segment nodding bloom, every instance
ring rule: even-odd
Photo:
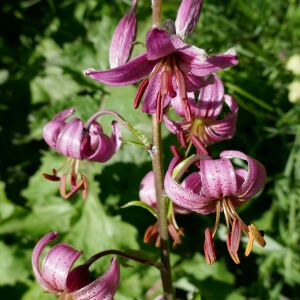
[[[221,210],[224,212],[228,232],[227,235],[227,247],[230,254],[235,263],[239,263],[238,251],[242,230],[248,238],[248,243],[245,254],[247,257],[252,250],[253,242],[255,241],[264,248],[265,244],[262,233],[252,224],[248,226],[244,223],[236,212],[236,208],[256,194],[263,188],[266,177],[266,172],[264,166],[256,160],[239,151],[230,150],[221,152],[220,159],[212,159],[206,156],[200,155],[193,156],[184,166],[180,172],[173,179],[173,171],[180,161],[180,157],[175,157],[171,162],[165,177],[164,186],[167,194],[174,203],[182,207],[204,215],[215,212],[216,216],[215,226],[212,228],[207,228],[205,232],[204,253],[208,264],[213,263],[216,257],[214,248],[213,239],[219,223]],[[189,175],[180,183],[179,180],[190,165],[196,163],[199,168],[199,172],[194,172]],[[249,166],[246,168],[236,168],[231,161],[233,159],[240,159],[246,161]]]
[[[157,120],[161,122],[164,110],[170,103],[172,98],[178,95],[182,105],[186,119],[190,120],[190,111],[187,93],[198,90],[209,82],[209,75],[217,71],[236,65],[238,61],[235,51],[232,48],[223,54],[208,56],[204,50],[185,43],[174,33],[169,34],[165,29],[152,28],[146,35],[146,52],[138,56],[125,64],[115,68],[103,71],[99,70],[89,69],[84,72],[85,75],[105,84],[119,86],[132,84],[142,80],[134,100],[134,108],[138,107],[143,97],[142,111],[148,113],[157,115]]]
[[[140,188],[139,195],[141,201],[147,204],[153,208],[157,210],[157,203],[155,191],[154,172],[150,170],[145,176],[142,180],[140,184]],[[169,233],[173,240],[173,249],[179,244],[181,244],[181,238],[184,234],[183,233],[183,228],[179,228],[175,218],[175,214],[187,214],[191,212],[186,209],[182,208],[175,204],[174,204],[168,216],[168,229]],[[160,239],[158,229],[158,221],[154,225],[150,225],[147,229],[144,236],[144,243],[150,243],[155,241],[155,244],[158,248],[160,245]]]
[[[101,300],[105,299],[109,300],[113,300],[119,283],[120,275],[120,269],[116,257],[112,259],[110,267],[104,274],[93,281],[91,279],[91,275],[89,271],[89,267],[96,260],[90,259],[84,264],[76,267],[71,270],[72,266],[81,255],[83,253],[73,248],[69,245],[64,243],[60,243],[51,248],[47,253],[40,268],[39,263],[41,254],[44,249],[52,240],[56,239],[58,234],[55,232],[50,232],[38,241],[33,250],[32,257],[32,263],[34,275],[41,286],[46,292],[57,294],[61,300]]]
[[[137,22],[135,12],[137,4],[137,0],[133,0],[131,8],[122,19],[121,19],[116,28],[113,35],[109,51],[109,60],[111,68],[117,67],[127,62],[131,55],[132,50],[136,35]]]
[[[198,149],[199,142],[204,145],[207,145],[231,138],[235,134],[238,106],[235,100],[231,96],[224,94],[224,87],[221,79],[214,74],[214,81],[201,89],[200,90],[197,103],[195,100],[194,93],[188,93],[189,98],[188,99],[191,110],[191,121],[186,120],[178,121],[172,120],[166,115],[164,119],[166,126],[172,133],[176,134],[182,147],[187,148],[189,143],[193,143]],[[171,100],[173,108],[178,115],[184,117],[184,111],[179,98],[177,96]],[[229,112],[225,114],[224,119],[218,119],[225,104],[229,108]]]
[[[119,125],[116,121],[112,121],[112,132],[111,137],[107,136],[103,131],[102,127],[95,119],[101,115],[110,114],[109,111],[98,112],[91,117],[85,125],[81,119],[75,118],[67,119],[71,117],[76,109],[70,108],[59,113],[44,127],[43,134],[44,139],[49,146],[58,152],[68,157],[67,161],[58,169],[53,169],[52,174],[44,174],[44,178],[54,181],[60,181],[60,193],[63,198],[69,198],[81,189],[84,198],[86,197],[87,187],[86,177],[80,172],[80,161],[87,160],[104,163],[108,160],[117,152],[121,145],[121,133]],[[69,175],[70,192],[67,192],[67,179]],[[58,176],[60,172],[62,175]]]

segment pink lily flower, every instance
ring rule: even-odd
[[[57,294],[61,300],[101,300],[105,299],[109,300],[113,300],[119,283],[120,275],[120,270],[118,262],[115,258],[112,259],[110,267],[103,275],[92,281],[89,270],[90,265],[89,261],[85,264],[76,267],[71,270],[72,266],[82,253],[73,248],[69,245],[64,243],[60,243],[51,248],[46,255],[40,268],[39,263],[41,254],[44,249],[50,242],[56,238],[58,234],[55,232],[50,232],[38,241],[33,250],[32,257],[32,263],[34,275],[41,286],[46,292]]]
[[[179,141],[182,147],[186,148],[189,143],[193,143],[199,149],[199,142],[203,145],[207,146],[207,145],[229,139],[235,134],[238,106],[235,100],[231,96],[224,94],[224,87],[221,79],[214,74],[214,81],[201,89],[199,95],[197,103],[193,93],[188,94],[189,98],[188,99],[191,110],[191,120],[173,121],[165,115],[164,119],[166,127],[173,133],[177,135]],[[184,111],[179,98],[177,96],[171,100],[172,106],[177,114],[184,117]],[[225,115],[223,119],[219,119],[224,103],[228,106],[229,112]]]
[[[154,175],[153,171],[149,171],[142,180],[140,184],[139,196],[141,201],[147,204],[153,208],[157,210],[157,202],[156,198],[155,189]],[[181,238],[184,234],[183,233],[183,228],[179,228],[176,221],[175,214],[187,214],[192,212],[179,206],[174,204],[172,208],[172,212],[168,217],[168,230],[170,235],[173,240],[173,248],[182,243]],[[147,229],[144,236],[144,243],[150,243],[156,240],[155,244],[158,248],[160,245],[160,241],[158,229],[158,225],[157,221],[154,225],[150,225]]]
[[[190,111],[187,98],[187,93],[198,90],[207,84],[209,75],[217,71],[236,65],[238,61],[235,51],[231,49],[223,54],[208,56],[204,50],[184,43],[179,37],[174,34],[170,34],[162,29],[154,28],[146,35],[146,52],[138,56],[125,64],[115,68],[103,71],[99,70],[89,69],[84,72],[85,75],[105,84],[119,86],[132,84],[142,80],[134,101],[134,106],[136,109],[144,96],[142,111],[148,113],[152,114],[156,113],[158,121],[161,122],[163,114],[164,108],[170,104],[171,98],[175,97],[177,93],[182,103],[186,118],[190,121]]]
[[[166,175],[164,184],[166,193],[172,200],[176,204],[182,207],[204,215],[214,212],[216,213],[216,219],[214,229],[206,228],[205,235],[204,250],[207,263],[211,264],[215,259],[215,253],[214,249],[213,238],[216,232],[220,218],[221,211],[223,210],[228,231],[227,238],[227,246],[230,254],[235,263],[240,263],[239,258],[237,253],[242,230],[248,238],[248,243],[245,254],[247,257],[250,253],[253,245],[253,241],[255,241],[264,248],[265,244],[262,233],[252,224],[248,226],[243,222],[237,213],[235,208],[239,206],[256,194],[263,188],[266,177],[266,172],[264,166],[256,160],[239,151],[230,150],[221,152],[220,159],[212,159],[206,156],[200,155],[192,157],[186,164],[179,177],[183,176],[183,172],[192,164],[196,162],[196,164],[199,168],[199,172],[194,172],[189,175],[180,184],[178,176],[174,179],[172,176],[173,170],[180,161],[180,157],[175,157],[170,164]],[[230,160],[235,158],[241,159],[247,162],[249,168],[236,168]]]
[[[127,13],[120,21],[117,26],[113,35],[109,51],[109,60],[111,68],[117,67],[127,62],[131,55],[134,41],[136,36],[137,22],[135,12],[137,4],[137,0],[133,0],[131,8]]]
[[[178,10],[176,19],[175,24],[176,30],[176,34],[183,39],[185,39],[188,34],[192,32],[200,16],[201,10],[203,4],[203,0],[182,0],[180,6]]]
[[[99,114],[91,117],[86,125],[78,118],[73,118],[68,121],[66,121],[76,110],[71,108],[58,113],[44,128],[43,133],[44,139],[49,146],[58,152],[68,157],[68,159],[64,165],[56,171],[54,168],[52,174],[44,174],[44,178],[54,181],[60,181],[60,192],[62,197],[66,199],[72,196],[81,189],[83,190],[83,198],[86,198],[87,186],[86,178],[79,170],[81,160],[89,160],[103,163],[110,159],[119,149],[121,145],[121,132],[118,123],[115,121],[112,122],[112,133],[111,137],[107,136],[103,131],[102,127],[96,120]],[[70,191],[67,193],[67,177],[70,176]],[[67,172],[63,173],[60,178],[57,173],[66,167]]]

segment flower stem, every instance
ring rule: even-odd
[[[155,267],[160,270],[161,268],[161,264],[150,259],[139,256],[129,252],[119,251],[121,250],[109,249],[111,250],[106,250],[98,253],[88,259],[84,264],[84,265],[88,267],[92,264],[97,260],[105,256],[110,255],[115,255],[119,256],[136,261],[141,263],[150,265]]]
[[[152,157],[152,163],[155,180],[155,187],[156,197],[158,205],[158,216],[159,232],[161,248],[161,260],[162,264],[161,273],[161,277],[164,293],[164,300],[173,300],[173,291],[172,282],[170,261],[169,242],[167,215],[167,204],[166,197],[163,197],[163,176],[162,155],[161,124],[157,120],[155,113],[152,118],[153,151],[151,151]]]
[[[161,18],[162,0],[152,0],[152,17],[153,27],[160,27],[161,19]]]

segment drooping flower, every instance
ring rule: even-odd
[[[209,82],[208,78],[210,74],[237,64],[237,56],[233,48],[222,54],[208,56],[204,50],[185,43],[175,34],[170,34],[162,29],[154,28],[146,35],[146,52],[119,67],[103,71],[99,70],[89,69],[84,72],[85,75],[106,84],[119,86],[132,84],[142,80],[134,101],[134,107],[137,108],[144,95],[142,111],[151,114],[157,113],[157,120],[161,122],[164,109],[176,95],[177,93],[182,104],[185,115],[188,120],[190,119],[190,110],[187,98],[187,93],[198,90]]]
[[[203,0],[182,0],[179,8],[177,12],[177,15],[175,23],[176,30],[176,34],[183,39],[185,39],[188,34],[192,32],[200,16],[201,10],[203,4]]]
[[[32,257],[32,263],[34,275],[41,286],[46,292],[57,294],[61,300],[104,300],[102,299],[112,300],[116,292],[119,283],[120,273],[119,264],[115,258],[112,259],[110,267],[104,274],[92,282],[89,269],[91,263],[88,261],[84,264],[71,269],[76,260],[80,257],[82,253],[73,248],[69,245],[64,243],[60,243],[51,248],[47,253],[40,268],[39,263],[41,254],[44,249],[52,240],[56,239],[58,234],[55,232],[50,232],[38,241],[33,250]]]
[[[53,169],[53,174],[44,174],[44,178],[54,181],[60,181],[60,192],[62,197],[69,198],[82,188],[84,198],[86,197],[87,187],[86,177],[80,171],[80,161],[87,160],[104,163],[108,160],[117,152],[121,145],[121,132],[118,123],[115,121],[112,122],[112,132],[111,137],[107,136],[103,131],[102,126],[95,120],[99,116],[99,112],[90,118],[86,125],[78,118],[73,118],[67,121],[67,119],[73,115],[75,109],[71,108],[58,113],[44,128],[43,133],[44,139],[49,146],[69,158],[66,162],[59,170]],[[67,193],[67,177],[69,176],[70,191]],[[57,176],[63,169],[67,170],[61,176]]]
[[[134,41],[136,36],[137,22],[135,12],[137,4],[137,0],[133,0],[132,3],[131,8],[122,19],[121,19],[116,28],[113,35],[109,51],[109,57],[110,67],[113,68],[117,67],[127,62],[131,55],[132,50]]]
[[[231,138],[235,132],[238,108],[236,101],[231,96],[224,94],[224,87],[220,78],[215,75],[214,77],[214,81],[201,89],[199,93],[198,101],[196,102],[193,92],[188,94],[189,98],[188,99],[191,110],[191,121],[184,120],[180,121],[171,120],[167,115],[164,118],[166,126],[172,133],[176,134],[182,147],[187,148],[189,143],[194,143],[196,147],[200,144],[207,145]],[[184,110],[178,97],[176,97],[171,100],[172,106],[177,114],[184,117]],[[219,119],[224,103],[228,106],[229,112],[225,114],[224,119]]]
[[[157,203],[155,191],[154,171],[149,171],[142,180],[140,184],[140,189],[139,194],[140,200],[153,208],[157,211]],[[179,228],[176,221],[175,214],[186,214],[190,213],[190,211],[179,206],[175,204],[171,208],[168,217],[168,230],[170,235],[173,240],[173,245],[174,249],[178,244],[181,244],[181,238],[183,235],[183,228]],[[158,229],[159,231],[158,225],[158,221],[154,224],[149,226],[146,231],[144,237],[144,243],[150,243],[155,241],[155,244],[158,248],[160,245],[160,239]]]
[[[253,224],[247,226],[238,215],[235,208],[239,206],[256,194],[263,188],[266,177],[266,172],[264,166],[256,160],[239,151],[223,151],[220,155],[220,159],[212,159],[206,156],[200,155],[192,157],[185,165],[184,170],[196,161],[199,168],[199,172],[194,172],[189,175],[180,183],[180,178],[184,172],[181,172],[173,178],[173,171],[180,161],[180,157],[175,157],[171,162],[166,175],[164,185],[166,193],[174,203],[182,207],[204,215],[214,212],[216,213],[216,220],[213,229],[208,228],[205,232],[204,252],[205,252],[206,261],[210,264],[215,260],[215,254],[213,240],[215,234],[218,226],[221,211],[223,210],[228,230],[227,237],[227,244],[228,250],[234,262],[239,263],[238,250],[242,231],[248,236],[248,243],[245,254],[247,256],[250,254],[254,240],[261,246],[265,246],[263,235]],[[240,168],[236,168],[230,159],[240,159],[246,161],[248,165],[248,169]]]

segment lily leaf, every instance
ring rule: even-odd
[[[133,201],[131,201],[121,207],[121,208],[125,208],[135,206],[141,207],[147,210],[156,218],[158,218],[157,213],[154,208],[153,208],[149,205],[141,201],[137,200]]]

